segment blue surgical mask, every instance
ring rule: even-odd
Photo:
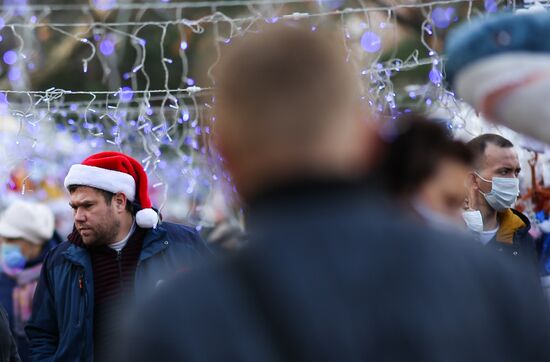
[[[4,270],[9,270],[13,271],[22,270],[25,266],[26,260],[22,253],[19,245],[10,243],[3,242],[0,248],[0,256],[2,265]]]

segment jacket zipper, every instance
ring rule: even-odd
[[[84,271],[80,269],[78,281],[80,294],[79,316],[78,319],[77,324],[78,326],[83,325],[84,321],[85,312],[86,306],[85,301],[86,303],[86,293],[85,286]]]

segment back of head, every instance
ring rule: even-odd
[[[499,135],[487,133],[488,134],[483,134],[474,138],[467,143],[467,145],[474,157],[474,166],[476,170],[479,170],[483,165],[485,154],[486,149],[489,144],[502,148],[513,148],[514,146],[512,142],[505,138]]]
[[[347,138],[347,142],[353,144],[353,137],[348,137],[353,124],[354,113],[358,113],[359,98],[358,79],[353,78],[351,64],[346,62],[345,55],[339,41],[331,41],[331,35],[311,31],[293,24],[265,25],[257,32],[249,33],[231,44],[223,55],[216,73],[216,121],[214,128],[216,143],[241,193],[248,186],[239,181],[255,179],[263,174],[264,179],[285,175],[318,167],[319,159],[331,152],[338,154],[341,149],[337,142]],[[330,168],[331,160],[325,156],[325,168]]]
[[[445,128],[419,115],[413,115],[399,119],[397,123],[402,133],[396,137],[390,145],[383,167],[383,178],[391,193],[401,196],[409,196],[415,193],[421,186],[425,182],[434,175],[441,162],[450,161],[470,167],[474,156],[463,142],[452,139]]]

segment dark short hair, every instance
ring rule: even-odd
[[[108,205],[110,205],[115,194],[111,192],[97,188],[89,186],[85,186],[85,187],[89,187],[94,189],[101,193],[107,204]],[[126,205],[125,208],[130,214],[134,215],[136,211],[140,209],[139,205],[138,204],[127,199]],[[68,190],[71,194],[76,191],[79,187],[83,187],[85,185],[70,185],[69,187],[68,185]]]
[[[389,143],[386,156],[382,166],[382,176],[384,183],[392,194],[401,195],[407,195],[416,192],[420,186],[435,174],[440,163],[445,160],[452,160],[471,168],[474,157],[464,142],[452,139],[447,129],[440,124],[435,123],[420,115],[412,115],[396,120],[396,128],[402,131]]]
[[[477,169],[480,166],[485,155],[485,151],[488,144],[492,144],[499,147],[504,148],[510,148],[514,147],[513,143],[507,139],[497,134],[487,133],[476,137],[468,142],[467,146],[473,155],[474,157],[474,164]]]

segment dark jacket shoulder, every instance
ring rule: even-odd
[[[166,231],[168,237],[176,240],[197,242],[201,240],[200,236],[198,232],[195,228],[181,224],[179,224],[168,222],[164,222],[158,226]]]
[[[522,213],[514,209],[510,208],[498,214],[499,224],[499,228],[496,235],[487,246],[513,258],[521,257],[520,259],[534,265],[538,265],[537,249],[534,240],[530,234],[531,224],[530,220]]]

